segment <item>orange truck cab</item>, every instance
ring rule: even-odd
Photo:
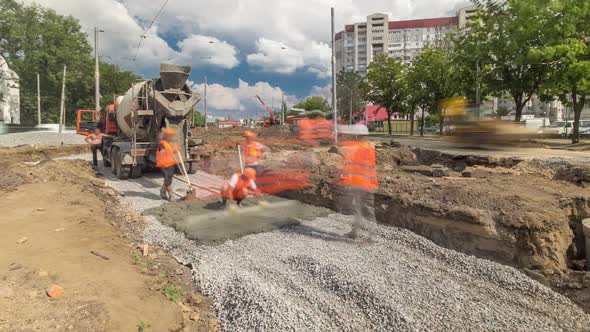
[[[113,103],[105,107],[103,116],[94,110],[77,110],[77,120],[76,122],[77,134],[86,136],[90,135],[97,126],[101,127],[104,134],[109,135],[116,135],[119,129],[116,120],[116,111]]]
[[[93,110],[77,110],[77,119],[76,124],[77,134],[88,136],[91,134],[100,121],[100,114]]]

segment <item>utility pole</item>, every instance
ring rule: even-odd
[[[338,126],[337,118],[338,118],[337,114],[336,85],[336,61],[335,38],[335,11],[333,6],[331,9],[331,35],[332,57],[332,90],[332,103],[334,122],[334,137],[336,144],[338,141],[338,129],[337,124]]]
[[[95,62],[95,109],[98,114],[100,111],[100,81],[99,62],[98,39],[99,29],[95,26],[94,33],[94,38],[95,46],[94,44]]]
[[[66,72],[67,67],[68,66],[64,65],[63,77],[62,82],[62,91],[61,96],[60,111],[59,128],[59,132],[62,136],[61,137],[61,143],[63,146],[63,128],[65,124],[65,92]]]
[[[281,115],[282,125],[285,125],[286,120],[285,117],[285,110],[286,112],[284,105],[285,107],[284,98],[284,92],[282,92],[281,101]]]
[[[349,124],[352,125],[353,123],[353,99],[352,90],[350,93],[350,108],[349,113],[350,111],[349,118]]]
[[[271,118],[271,122],[274,122],[275,120],[274,113],[275,115],[274,102],[274,94],[275,93],[271,94],[271,112],[272,110]]]
[[[41,108],[40,89],[40,76],[41,75],[37,74],[37,110],[38,126],[42,125],[41,124]]]
[[[208,130],[207,117],[207,84],[208,86],[207,80],[207,76],[204,77],[205,82],[204,91],[204,110],[205,124],[204,126],[206,131]]]

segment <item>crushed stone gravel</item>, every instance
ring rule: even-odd
[[[425,239],[406,230],[374,224],[366,224],[363,238],[352,242],[343,235],[350,230],[352,220],[349,216],[333,215],[302,222],[301,226],[248,236],[216,246],[199,245],[149,216],[144,234],[147,241],[169,248],[179,261],[193,266],[193,279],[205,294],[213,297],[223,331],[511,331],[584,331],[590,326],[590,317],[566,298],[527,277],[516,269],[442,248]]]
[[[10,147],[24,145],[61,145],[62,136],[59,133],[53,132],[31,131],[33,132],[25,132],[5,134],[0,135],[0,146],[5,146]],[[64,144],[68,145],[77,144],[85,144],[84,137],[75,133],[68,132],[63,134]]]

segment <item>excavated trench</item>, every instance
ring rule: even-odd
[[[514,158],[497,158],[477,156],[458,156],[427,150],[385,145],[378,149],[378,162],[380,166],[380,188],[374,197],[377,222],[408,229],[444,247],[519,268],[537,271],[547,276],[564,274],[569,270],[585,270],[585,252],[581,221],[590,216],[590,191],[575,185],[573,181],[546,174],[560,174],[563,165],[558,169],[537,169],[539,165]],[[312,169],[312,186],[302,189],[283,192],[280,196],[338,211],[336,176],[332,159],[339,154],[336,148],[327,153],[321,154]],[[449,167],[449,177],[434,178],[427,172],[434,163]]]

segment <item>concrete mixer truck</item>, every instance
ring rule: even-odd
[[[157,146],[163,129],[168,128],[176,129],[176,141],[180,146],[187,171],[192,174],[196,172],[198,156],[195,150],[197,142],[190,138],[190,130],[192,122],[194,107],[201,98],[193,92],[186,82],[189,76],[191,68],[187,66],[181,66],[169,64],[161,64],[159,78],[134,82],[126,94],[115,98],[115,103],[105,108],[105,113],[102,117],[98,114],[91,114],[90,118],[104,129],[109,136],[103,138],[103,145],[102,150],[104,167],[111,167],[113,173],[120,179],[140,177],[144,171],[155,167]],[[84,113],[95,111],[79,111],[78,120],[78,128],[84,128],[89,126],[83,123]]]

